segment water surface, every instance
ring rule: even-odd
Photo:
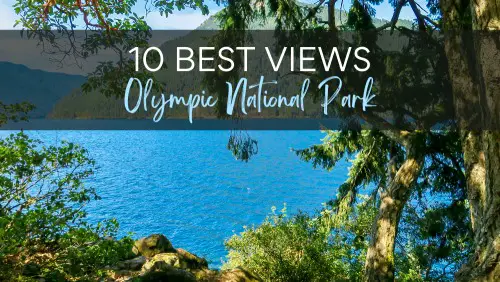
[[[212,267],[219,267],[226,254],[223,242],[233,234],[242,231],[243,227],[261,223],[274,205],[280,210],[286,202],[289,213],[300,211],[312,212],[335,195],[336,189],[346,176],[348,164],[343,162],[331,172],[312,168],[311,164],[303,162],[292,152],[290,148],[302,148],[319,143],[324,134],[317,131],[249,131],[250,136],[258,141],[259,153],[247,163],[236,160],[226,148],[230,132],[226,131],[28,131],[31,137],[43,140],[46,145],[53,145],[65,140],[80,144],[87,148],[99,167],[96,174],[88,183],[96,188],[103,199],[88,206],[89,218],[92,222],[115,217],[120,223],[121,233],[133,232],[135,238],[154,233],[164,233],[176,247],[181,247],[208,259]],[[9,132],[2,131],[0,136],[6,136]]]

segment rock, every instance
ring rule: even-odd
[[[107,277],[111,279],[109,280],[115,282],[134,281],[135,277],[140,276],[142,273],[139,271],[125,270],[115,270],[117,271],[112,271],[108,272]]]
[[[156,255],[147,262],[142,266],[142,271],[145,272],[158,271],[162,271],[171,267],[174,267],[181,268],[181,266],[178,254],[174,253],[162,253]]]
[[[211,270],[207,268],[204,268],[200,269],[191,269],[190,272],[195,276],[197,281],[202,282],[213,282],[217,281],[217,276],[218,278],[219,272],[216,270]]]
[[[236,269],[222,271],[222,272],[217,281],[222,282],[258,282],[262,281],[262,280],[248,271],[241,267],[234,268]]]
[[[195,269],[208,269],[208,264],[206,260],[188,252],[182,249],[178,249],[176,253],[162,253],[158,254],[153,257],[147,262],[142,266],[142,271],[146,272],[160,270],[167,266],[172,266],[177,268],[194,270]]]
[[[183,249],[179,248],[178,247],[177,252],[182,263],[182,264],[186,266],[183,268],[195,269],[208,268],[208,263],[206,259],[197,256]]]
[[[136,277],[138,277],[141,273],[138,271],[123,270],[119,270],[108,276],[112,279],[110,280],[116,282],[121,282],[130,281],[130,282],[134,281]]]
[[[140,270],[142,267],[147,261],[146,257],[142,256],[140,256],[129,260],[118,262],[116,266],[117,266],[118,269],[133,270]]]
[[[160,271],[156,271],[148,272],[141,276],[139,281],[144,282],[193,282],[197,281],[194,275],[188,271],[172,267],[173,266],[168,266]]]
[[[164,235],[158,234],[154,234],[147,237],[139,239],[134,244],[133,250],[134,254],[144,256],[148,258],[152,257],[160,253],[174,253],[177,251],[173,247],[171,243]]]

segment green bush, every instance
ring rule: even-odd
[[[286,209],[277,214],[273,211],[260,226],[249,228],[225,241],[229,252],[227,261],[223,268],[229,269],[241,266],[251,271],[266,281],[362,281],[366,252],[369,244],[373,222],[377,213],[373,198],[360,197],[353,208],[345,207],[343,211],[335,212],[327,206],[320,212],[310,215],[300,213],[290,217],[286,215]],[[453,281],[453,275],[472,250],[466,210],[461,201],[446,204],[442,202],[434,203],[430,200],[425,208],[419,206],[419,210],[412,204],[408,205],[402,216],[402,222],[396,239],[397,243],[395,250],[396,281]]]
[[[0,281],[11,281],[29,279],[29,277],[42,277],[49,281],[84,280],[92,280],[103,275],[102,268],[130,256],[132,241],[129,237],[118,240],[108,239],[117,235],[118,223],[112,220],[93,225],[86,222],[86,214],[84,207],[91,201],[100,199],[94,189],[85,185],[83,181],[94,173],[95,165],[85,149],[73,144],[64,142],[59,146],[44,146],[40,141],[32,140],[22,132],[0,141]]]
[[[228,262],[222,267],[227,269],[242,266],[253,272],[266,281],[360,281],[366,252],[368,233],[371,229],[371,224],[374,214],[373,206],[359,205],[357,213],[340,220],[340,217],[335,217],[333,211],[327,208],[313,216],[301,213],[292,217],[286,216],[286,207],[277,215],[273,207],[273,212],[259,227],[247,228],[241,234],[232,236],[226,243],[226,247],[229,251]]]

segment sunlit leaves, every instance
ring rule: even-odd
[[[350,216],[342,219],[339,225],[334,225],[337,215],[327,206],[311,216],[303,213],[293,216],[288,215],[285,207],[278,214],[273,207],[273,212],[260,226],[252,227],[246,227],[245,231],[231,237],[225,244],[229,251],[228,262],[222,267],[230,269],[242,265],[266,281],[357,281],[361,279],[371,223],[375,216],[376,208],[360,199],[362,203],[354,207]]]

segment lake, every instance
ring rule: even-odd
[[[313,168],[311,164],[301,161],[290,148],[298,149],[320,143],[324,134],[318,131],[248,131],[249,135],[258,141],[258,154],[247,163],[236,160],[226,148],[230,132],[226,131],[26,131],[31,137],[42,140],[46,145],[53,145],[65,140],[79,144],[88,149],[98,166],[97,174],[86,182],[96,188],[102,199],[88,206],[89,218],[92,222],[115,217],[120,223],[121,236],[133,231],[136,238],[155,233],[165,234],[176,247],[180,247],[208,259],[211,267],[220,267],[226,254],[223,242],[234,234],[243,231],[243,226],[259,225],[271,211],[271,206],[276,206],[279,211],[286,202],[288,214],[300,211],[313,212],[336,194],[336,188],[345,179],[349,163],[343,161],[331,172]],[[0,138],[12,132],[0,131]]]

